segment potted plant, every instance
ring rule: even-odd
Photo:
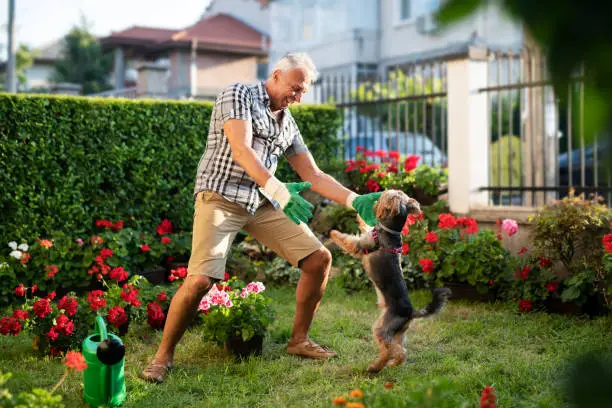
[[[270,300],[262,294],[266,287],[260,282],[251,282],[247,284],[233,277],[227,281],[214,286],[202,299],[198,309],[203,322],[204,337],[218,345],[224,347],[230,354],[240,357],[245,357],[251,355],[258,355],[262,353],[263,342],[267,329],[274,320],[275,315]]]

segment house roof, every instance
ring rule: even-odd
[[[193,41],[197,41],[197,49],[204,49],[244,53],[260,54],[265,53],[264,42],[265,35],[250,26],[228,14],[220,13],[199,21],[191,26],[178,30],[136,26],[117,32],[101,39],[102,47],[109,48],[118,45],[127,45],[142,46],[151,51],[173,48],[190,47]]]

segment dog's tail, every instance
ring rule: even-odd
[[[431,302],[423,309],[418,310],[413,313],[413,318],[423,318],[435,315],[439,313],[444,307],[450,297],[452,293],[450,289],[442,287],[444,288],[437,288],[433,290],[433,297]]]

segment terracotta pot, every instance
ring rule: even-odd
[[[142,276],[146,278],[149,282],[155,285],[158,284],[164,283],[167,281],[168,271],[166,268],[160,266],[156,268],[145,270],[137,272],[137,274]]]
[[[422,190],[416,187],[414,187],[412,192],[413,196],[412,198],[416,199],[419,203],[420,205],[425,206],[431,205],[435,203],[438,199],[438,194],[433,195],[431,194],[426,193]]]
[[[261,355],[263,350],[263,335],[255,335],[249,340],[245,342],[241,336],[234,336],[229,339],[225,344],[225,350],[231,354],[240,358],[245,358],[251,355]]]
[[[448,288],[452,291],[451,299],[457,300],[461,299],[477,301],[486,302],[493,302],[496,298],[495,294],[490,291],[486,293],[482,294],[477,291],[476,287],[464,282],[448,282],[443,285]]]

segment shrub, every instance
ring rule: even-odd
[[[212,106],[210,102],[126,100],[61,96],[0,94],[0,182],[4,187],[0,196],[0,237],[30,241],[39,236],[50,236],[54,230],[77,236],[90,235],[94,228],[93,219],[126,220],[132,222],[135,229],[140,230],[149,225],[156,225],[165,218],[173,220],[178,231],[191,229],[193,217],[193,185],[198,162],[204,150]],[[337,130],[340,124],[340,113],[331,107],[304,106],[291,109],[305,140],[322,169],[334,162]],[[282,159],[277,176],[283,180],[296,176]]]
[[[606,247],[602,243],[604,235],[610,231],[610,224],[612,220],[612,212],[597,199],[585,200],[583,196],[577,196],[571,195],[541,208],[530,220],[533,225],[533,231],[532,235],[535,255],[550,259],[562,280],[563,286],[561,297],[562,301],[575,301],[580,304],[586,302],[589,297],[602,292],[609,283],[610,275],[606,273],[604,256]]]

